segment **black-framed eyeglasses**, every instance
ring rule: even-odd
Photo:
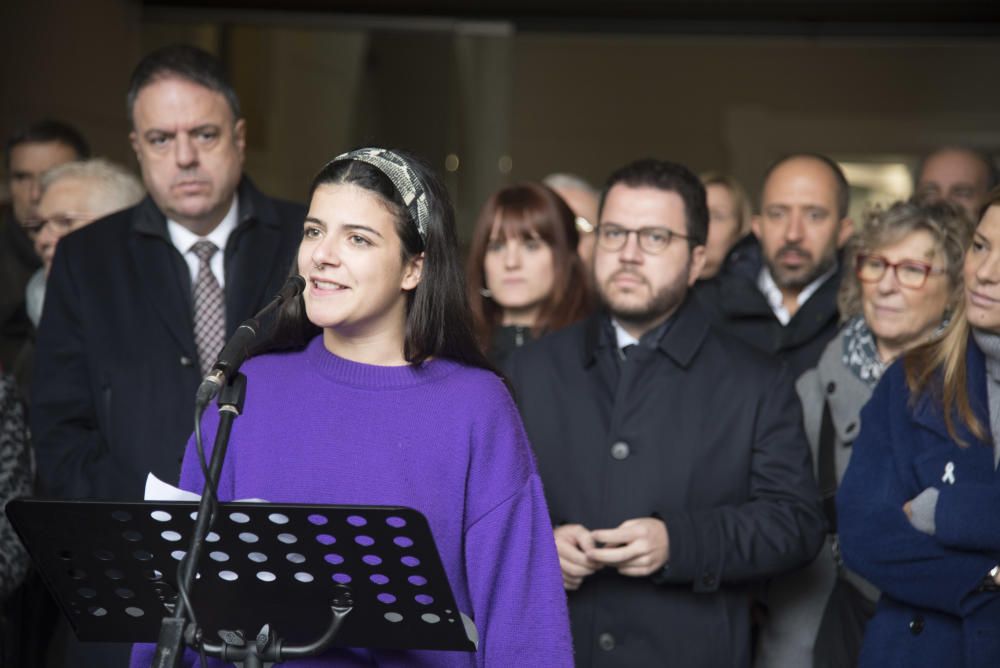
[[[870,283],[881,281],[888,269],[892,269],[899,284],[905,287],[917,289],[922,288],[931,274],[938,274],[945,273],[946,269],[934,267],[930,264],[915,260],[905,260],[893,263],[883,256],[867,253],[858,253],[856,261],[856,274],[859,280]]]
[[[629,229],[613,223],[603,223],[597,226],[597,236],[598,244],[605,250],[613,252],[619,251],[624,248],[631,234],[636,234],[639,246],[643,251],[649,254],[656,254],[666,250],[675,236],[688,241],[689,236],[664,227],[646,227],[638,229]]]

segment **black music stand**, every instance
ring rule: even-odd
[[[285,643],[309,643],[330,632],[333,601],[349,595],[351,605],[330,646],[381,649],[476,651],[475,628],[459,613],[425,516],[406,507],[226,503],[219,506],[191,594],[205,644],[252,642],[265,625]],[[15,499],[5,509],[36,566],[81,641],[156,642],[162,616],[171,614],[177,598],[176,569],[188,544],[198,506],[196,502],[118,502]]]

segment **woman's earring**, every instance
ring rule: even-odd
[[[489,289],[484,287],[480,289],[480,295],[486,298],[490,298],[492,297],[492,293]]]

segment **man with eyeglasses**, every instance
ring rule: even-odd
[[[853,232],[853,224],[848,215],[849,185],[838,164],[824,155],[804,153],[783,157],[766,170],[761,197],[760,213],[752,219],[752,233],[731,250],[721,272],[714,278],[699,285],[697,296],[718,325],[761,350],[786,362],[795,378],[814,366],[825,346],[837,331],[839,316],[836,300],[841,274],[839,252]]]
[[[825,529],[791,378],[776,361],[713,329],[698,303],[688,294],[703,264],[708,220],[705,190],[695,175],[679,164],[641,159],[614,172],[603,191],[592,274],[603,308],[593,316],[522,349],[511,357],[507,370],[544,483],[570,607],[577,666],[749,666],[750,656],[749,597],[760,580],[806,563],[819,549]]]
[[[25,289],[25,300],[27,315],[35,328],[39,324],[43,306],[46,281],[58,241],[64,236],[106,215],[133,205],[143,198],[145,191],[137,177],[124,168],[102,159],[92,159],[66,163],[47,171],[40,179],[40,195],[35,216],[34,249],[43,264],[32,276]],[[18,355],[12,369],[24,394],[28,396],[34,357],[34,342],[29,337]]]
[[[11,136],[6,142],[4,159],[10,204],[0,209],[0,368],[11,370],[23,345],[31,337],[32,326],[25,310],[25,288],[32,275],[39,269],[40,261],[33,248],[33,241],[38,227],[36,210],[41,192],[40,183],[43,174],[51,168],[73,161],[89,158],[90,149],[83,137],[75,128],[59,121],[45,120],[33,124]]]

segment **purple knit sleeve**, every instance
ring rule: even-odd
[[[482,518],[467,531],[465,553],[469,591],[474,608],[471,612],[481,639],[476,663],[481,666],[539,665],[552,667],[573,666],[573,659],[566,598],[562,583],[550,520],[538,476],[533,474],[518,492]]]
[[[508,393],[501,386],[482,400],[473,446],[467,493],[467,518],[465,534],[465,565],[473,616],[480,638],[477,664],[481,666],[533,665],[557,667],[574,665],[567,607],[550,519],[541,484],[520,418]]]

